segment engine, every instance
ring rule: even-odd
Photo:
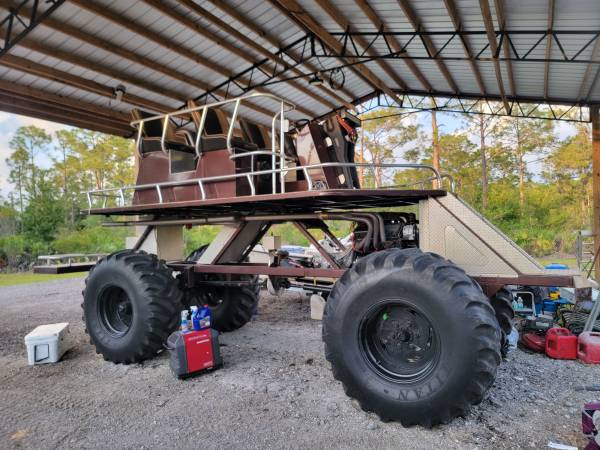
[[[361,220],[356,222],[356,226],[353,233],[353,250],[359,255],[365,255],[380,250],[391,248],[403,248],[418,247],[418,221],[414,213],[400,212],[387,212],[383,213],[360,213]]]

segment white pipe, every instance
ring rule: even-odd
[[[198,126],[196,139],[195,146],[195,150],[196,154],[199,159],[201,158],[200,146],[203,130],[205,123],[207,115],[208,108],[204,108],[202,111],[200,122]]]
[[[163,129],[160,142],[161,148],[164,154],[168,154],[165,145],[166,134],[168,129],[169,121],[169,114],[168,114],[164,116]]]
[[[284,117],[284,104],[281,100],[280,109],[280,168],[284,170],[287,166],[285,159],[285,149],[284,122],[285,118]],[[280,172],[280,177],[281,193],[285,193],[285,177],[287,172]]]

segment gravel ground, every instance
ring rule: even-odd
[[[586,366],[574,361],[557,361],[516,350],[500,368],[497,380],[486,399],[467,416],[431,430],[419,427],[405,428],[396,423],[382,423],[374,416],[361,411],[333,378],[323,355],[319,322],[309,320],[308,300],[292,293],[279,300],[263,293],[257,317],[242,329],[220,337],[225,368],[196,378],[178,382],[170,372],[165,354],[143,364],[126,366],[109,363],[97,355],[84,334],[80,307],[83,279],[71,279],[0,289],[0,448],[299,448],[423,448],[491,449],[508,448],[545,448],[550,441],[583,447],[586,443],[580,432],[580,408],[584,401],[600,400],[598,393],[575,391],[573,387],[600,382],[600,367]],[[28,367],[22,338],[38,324],[69,321],[76,345],[59,364]]]

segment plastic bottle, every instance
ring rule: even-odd
[[[204,329],[212,327],[211,326],[211,313],[209,307],[205,304],[199,312],[199,323],[200,329]]]
[[[190,331],[189,328],[188,313],[189,315],[188,310],[182,310],[181,313],[181,324],[180,328],[182,333],[186,333]]]
[[[198,306],[194,306],[196,305],[190,307],[191,311],[191,316],[192,328],[194,331],[198,331],[201,329],[200,326],[199,310]]]
[[[519,338],[519,333],[517,329],[513,326],[510,333],[507,337],[508,342],[509,346],[508,350],[509,352],[517,348],[517,346]]]

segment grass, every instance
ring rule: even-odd
[[[63,279],[78,278],[85,276],[87,273],[82,273],[50,274],[35,274],[32,272],[23,272],[25,273],[4,274],[0,274],[0,287],[15,285],[35,283],[40,282]]]
[[[575,258],[563,258],[543,257],[539,257],[541,258],[537,258],[538,262],[544,266],[548,265],[552,263],[555,263],[567,265],[570,269],[577,269],[577,263]]]
[[[0,287],[25,284],[55,280],[75,278],[83,277],[88,273],[71,273],[54,275],[56,274],[35,274],[32,272],[27,272],[23,273],[5,274],[0,274]],[[553,263],[558,263],[567,265],[570,269],[575,269],[577,266],[575,258],[554,258],[550,256],[538,258],[538,262],[544,266]]]

